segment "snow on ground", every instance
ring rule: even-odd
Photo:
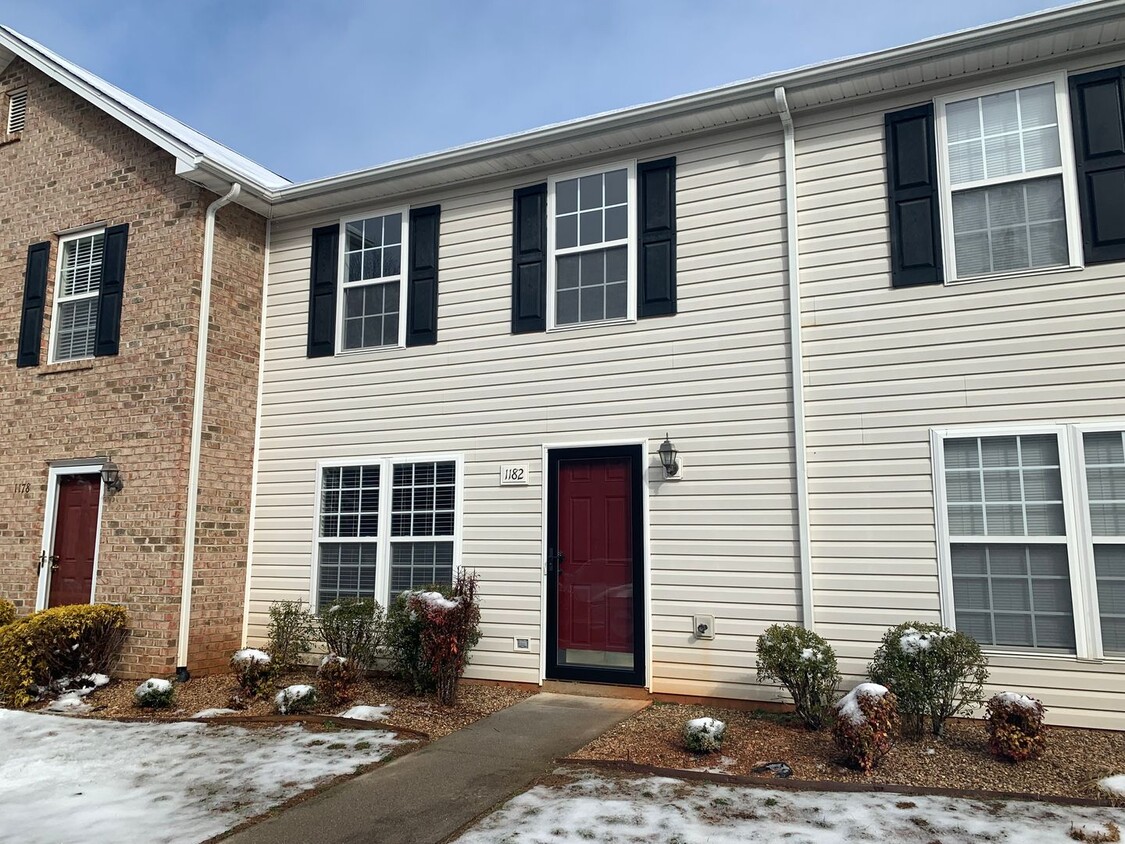
[[[80,841],[86,844],[143,840],[145,844],[202,842],[334,776],[346,774],[385,757],[398,740],[387,732],[346,730],[311,734],[297,725],[253,730],[230,726],[209,726],[205,723],[121,723],[70,718],[0,709],[0,840],[34,844]]]
[[[338,717],[369,721],[377,721],[384,720],[393,709],[390,705],[373,706],[360,704],[352,707],[340,713]]]
[[[1125,774],[1106,777],[1099,781],[1099,787],[1104,791],[1118,797],[1125,797]]]
[[[933,797],[911,797],[889,794],[773,790],[686,782],[668,778],[614,779],[584,773],[572,784],[554,787],[539,786],[515,798],[458,839],[458,844],[593,842],[676,842],[680,844],[741,844],[745,842],[785,842],[789,844],[838,844],[842,842],[899,842],[917,844],[938,840],[945,844],[978,844],[983,840],[999,844],[1071,844],[1070,831],[1072,824],[1098,830],[1111,820],[1125,829],[1125,811],[1021,802],[1000,803]]]

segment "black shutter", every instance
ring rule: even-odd
[[[514,192],[512,303],[511,326],[512,333],[540,332],[546,330],[546,259],[547,224],[546,215],[547,185],[543,184],[519,189]]]
[[[339,224],[312,229],[312,252],[310,274],[307,349],[307,357],[333,356],[335,351],[339,233]]]
[[[104,235],[104,245],[102,271],[98,295],[95,352],[96,356],[118,355],[129,224],[123,224],[106,228]]]
[[[1125,68],[1119,67],[1070,77],[1070,91],[1085,262],[1091,264],[1125,260]]]
[[[43,317],[44,316],[48,267],[51,242],[39,242],[29,246],[28,251],[17,357],[17,367],[30,367],[39,365]]]
[[[676,215],[675,194],[676,162],[675,157],[638,164],[639,198],[639,233],[638,318],[676,314]]]
[[[893,287],[942,283],[943,279],[939,203],[936,163],[933,104],[926,104],[885,115],[885,130]]]
[[[437,344],[437,294],[440,205],[410,210],[409,252],[406,341],[407,346]]]

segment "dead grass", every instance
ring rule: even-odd
[[[617,726],[573,755],[575,759],[619,760],[662,767],[746,775],[759,764],[776,761],[787,762],[793,769],[793,779],[887,784],[967,790],[983,790],[1087,798],[1104,798],[1095,782],[1108,771],[1125,772],[1125,733],[1105,731],[1047,727],[1047,749],[1040,759],[1016,764],[998,761],[989,754],[983,720],[949,722],[945,738],[916,741],[900,740],[880,768],[867,775],[843,767],[835,757],[835,747],[828,731],[810,732],[790,717],[772,713],[717,709],[702,705],[656,704]],[[711,716],[728,723],[721,753],[698,756],[682,748],[681,733],[686,719]]]
[[[392,729],[396,726],[428,734],[432,739],[440,738],[518,702],[533,693],[529,690],[466,682],[459,687],[457,704],[446,708],[431,697],[419,697],[412,694],[405,685],[389,677],[374,676],[357,685],[353,699],[349,704],[332,706],[322,703],[311,710],[312,714],[337,714],[354,705],[389,705],[394,708],[387,720],[379,725]],[[204,709],[229,707],[231,698],[237,687],[231,675],[225,674],[193,679],[184,684],[176,684],[176,702],[174,708],[162,711],[143,710],[135,705],[133,694],[137,681],[114,681],[85,698],[94,708],[86,717],[107,719],[122,718],[142,718],[157,721],[189,718]],[[271,682],[264,694],[236,714],[258,716],[274,714],[273,697],[277,690],[292,684],[313,682],[311,673],[295,672]]]

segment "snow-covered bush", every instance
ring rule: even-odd
[[[305,602],[301,600],[292,601],[285,600],[272,602],[269,607],[269,623],[267,631],[267,651],[271,657],[274,670],[279,673],[287,672],[299,665],[302,655],[311,651],[311,641],[316,628],[316,619]]]
[[[986,717],[990,751],[996,756],[1007,761],[1018,762],[1038,757],[1045,747],[1045,738],[1043,734],[1044,708],[1041,702],[1037,699],[1017,693],[1005,691],[991,697],[986,706]]]
[[[987,660],[977,642],[966,634],[948,629],[940,625],[912,622],[899,625],[887,631],[868,668],[868,676],[874,683],[886,686],[895,693],[905,732],[919,737],[928,726],[933,735],[941,735],[947,719],[973,711],[983,701],[982,688],[988,677]]]
[[[697,753],[711,753],[720,750],[727,725],[722,721],[708,717],[691,719],[685,723],[683,733],[683,741],[688,750]]]
[[[16,610],[14,604],[6,598],[0,598],[0,628],[15,621],[17,616]]]
[[[261,650],[248,648],[235,651],[230,662],[231,670],[238,683],[240,695],[251,698],[260,694],[263,686],[272,674],[273,665],[270,655]]]
[[[275,708],[279,714],[297,714],[309,711],[317,702],[317,695],[316,690],[313,686],[302,684],[289,686],[279,691],[275,697]]]
[[[833,726],[833,737],[842,757],[846,763],[868,773],[877,766],[891,749],[899,724],[896,696],[884,686],[873,683],[860,683],[836,705],[836,719]]]
[[[25,706],[42,690],[52,688],[61,678],[97,674],[111,674],[128,633],[126,612],[123,607],[106,604],[57,606],[20,618],[0,628],[0,695],[11,706]]]
[[[811,630],[791,624],[773,624],[759,637],[757,643],[757,677],[759,682],[777,682],[786,688],[793,700],[797,714],[810,729],[820,729],[825,722],[826,716],[836,697],[836,691],[841,679],[834,650],[824,639]]]
[[[134,697],[137,705],[142,708],[155,709],[162,709],[170,707],[174,701],[175,693],[173,685],[169,681],[158,678],[150,678],[136,687]]]
[[[382,608],[377,601],[367,599],[344,599],[321,611],[319,619],[320,636],[330,652],[348,660],[359,671],[373,668],[384,637],[384,621]]]
[[[333,705],[346,703],[352,699],[354,688],[359,678],[359,673],[351,661],[335,654],[329,654],[322,659],[317,671],[317,687],[324,700]]]

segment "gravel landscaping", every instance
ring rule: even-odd
[[[339,714],[357,705],[390,708],[379,723],[388,730],[400,727],[439,738],[526,698],[532,691],[489,684],[461,682],[457,703],[451,707],[441,706],[430,696],[415,696],[401,683],[389,677],[374,676],[357,684],[352,701],[343,705],[318,704],[311,709],[312,714]],[[84,702],[93,708],[82,717],[107,719],[126,718],[144,718],[156,721],[181,720],[205,711],[229,708],[237,686],[231,674],[223,674],[193,679],[184,684],[175,684],[175,705],[168,710],[142,710],[135,705],[134,692],[138,682],[114,680],[85,697]],[[276,691],[293,684],[315,682],[311,673],[297,672],[273,680],[262,695],[234,714],[258,716],[274,714],[273,699]]]
[[[748,775],[760,764],[781,761],[793,768],[793,779],[892,784],[924,787],[1011,792],[1069,797],[1104,798],[1096,782],[1106,776],[1125,773],[1125,733],[1055,727],[1046,729],[1046,749],[1041,759],[1015,764],[998,761],[989,754],[983,721],[954,721],[947,723],[947,734],[943,739],[899,740],[884,763],[869,775],[842,767],[836,758],[835,747],[828,731],[812,732],[782,714],[656,703],[614,728],[573,755],[574,759],[618,760],[660,767]],[[728,724],[721,752],[699,756],[683,749],[682,734],[685,721],[712,716]]]

